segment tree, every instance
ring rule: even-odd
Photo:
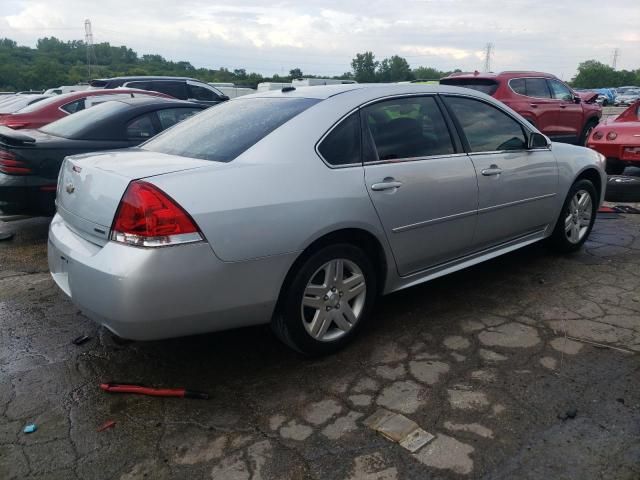
[[[446,76],[447,76],[448,72],[443,72],[431,67],[419,67],[415,69],[414,68],[413,73],[414,77],[419,80],[438,80]]]
[[[303,77],[303,73],[301,69],[299,68],[294,68],[289,71],[289,76],[293,79],[298,79]]]
[[[364,53],[358,53],[351,63],[352,68],[355,80],[360,83],[368,83],[376,81],[376,69],[380,62],[375,61],[375,57],[372,52],[369,51]]]
[[[387,82],[394,82],[412,80],[413,76],[411,69],[406,59],[399,56],[395,55],[386,59],[384,59],[380,64],[377,73],[378,81]]]

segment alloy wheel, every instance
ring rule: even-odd
[[[364,309],[366,297],[366,279],[361,269],[353,261],[346,259],[333,259],[321,266],[311,277],[304,291],[301,306],[301,315],[303,324],[307,332],[316,340],[326,342],[337,340],[347,334],[357,323]]]
[[[592,199],[590,194],[585,190],[579,190],[574,196],[569,204],[565,214],[565,233],[569,242],[576,244],[580,242],[588,231],[591,222],[592,212]]]

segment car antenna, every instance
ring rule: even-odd
[[[291,86],[286,86],[281,89],[281,92],[286,93],[286,92],[295,91],[296,89],[295,87]]]

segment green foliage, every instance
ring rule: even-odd
[[[589,60],[579,64],[577,74],[572,81],[572,85],[577,88],[589,88],[616,87],[630,85],[640,85],[640,68],[634,71],[624,70],[615,70],[611,67],[595,60]]]
[[[384,59],[379,65],[376,75],[377,80],[381,82],[394,82],[412,80],[414,76],[406,59],[396,55],[392,56],[392,57]]]
[[[375,57],[372,52],[369,51],[364,53],[358,53],[351,63],[354,77],[355,80],[360,83],[368,83],[377,81],[376,72],[379,62],[375,61]]]

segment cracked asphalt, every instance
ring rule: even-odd
[[[201,478],[233,480],[304,479],[595,479],[638,480],[640,469],[640,215],[611,215],[599,218],[585,250],[569,256],[556,256],[538,244],[455,274],[381,299],[372,322],[349,348],[333,356],[316,360],[302,359],[280,344],[266,326],[160,342],[122,343],[84,317],[53,284],[46,267],[47,219],[28,219],[0,225],[0,231],[15,230],[15,239],[0,243],[0,479],[138,479]],[[363,422],[380,407],[405,415],[436,438],[414,454],[373,432]],[[186,388],[210,392],[210,400],[175,399],[104,393],[97,387],[104,380]],[[92,339],[79,347],[70,341],[83,334]],[[109,419],[117,422],[113,428],[97,431]],[[33,422],[39,428],[27,435],[22,429]]]

